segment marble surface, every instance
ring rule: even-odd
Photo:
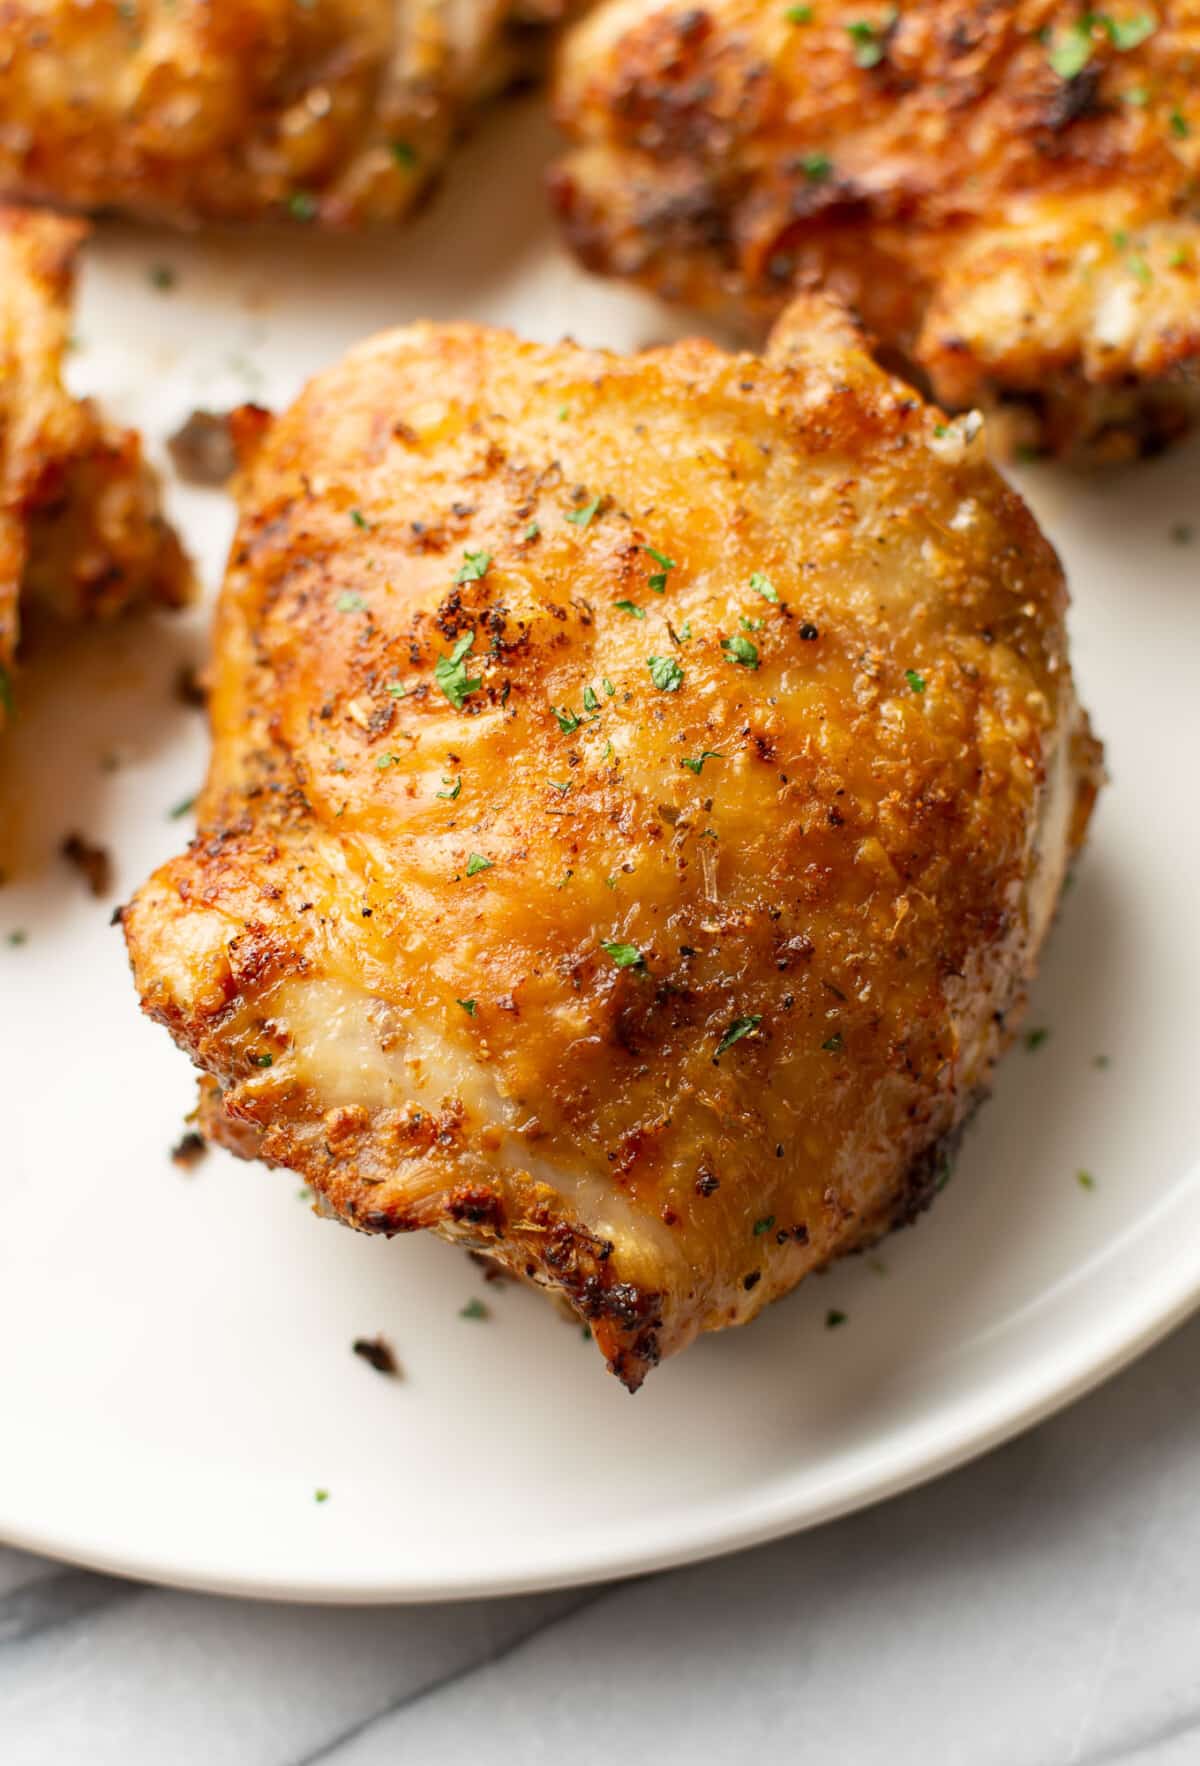
[[[1200,1758],[1200,1317],[1110,1385],[1039,1429],[949,1478],[812,1534],[673,1574],[550,1596],[422,1608],[348,1610],[269,1606],[158,1590],[0,1549],[0,1758],[6,1766],[263,1766],[499,1763],[653,1761],[655,1766],[769,1758],[859,1766],[1193,1766]]]

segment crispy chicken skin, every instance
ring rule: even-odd
[[[765,360],[694,341],[628,358],[466,326],[420,325],[374,338],[314,382],[287,415],[242,414],[241,518],[218,615],[211,710],[215,748],[192,846],[153,875],[124,915],[142,1003],[206,1071],[209,1132],[304,1175],[327,1211],[370,1233],[434,1229],[567,1298],[628,1387],[700,1333],[747,1321],[809,1272],[914,1214],[942,1180],[954,1138],[1006,1040],[1094,797],[1099,760],[1067,666],[1061,570],[1026,508],[985,461],[977,419],[949,424],[874,365],[841,318],[811,296],[781,322]]]
[[[0,725],[12,700],[11,673],[22,601],[37,599],[62,617],[105,617],[144,600],[180,606],[191,590],[190,571],[177,539],[161,514],[157,480],[143,458],[137,433],[109,424],[90,400],[77,400],[63,387],[62,367],[68,339],[74,260],[86,229],[79,223],[28,211],[0,208]]]
[[[175,223],[254,220],[272,215],[344,225],[394,221],[408,212],[438,172],[469,106],[519,72],[527,23],[558,14],[556,0],[246,0],[7,0],[0,14],[0,191],[10,196],[84,210],[111,209]]]
[[[889,350],[950,409],[994,408],[993,446],[1097,461],[1118,460],[1164,445],[1193,421],[1200,389],[1200,0],[1094,10],[1039,0],[911,0],[900,9],[857,0],[794,10],[768,0],[606,0],[568,36],[556,82],[556,113],[572,144],[551,183],[571,244],[589,268],[638,279],[670,297],[756,327],[777,314],[797,286],[823,284],[848,302]]]

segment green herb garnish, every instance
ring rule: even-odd
[[[470,878],[492,867],[494,862],[482,855],[473,853],[468,858],[466,868],[466,876]]]
[[[434,672],[436,682],[456,711],[461,710],[466,698],[483,685],[480,677],[469,677],[466,659],[473,647],[475,636],[474,630],[462,634],[449,655],[438,658]]]
[[[564,518],[570,523],[586,529],[589,525],[601,507],[602,497],[598,496],[590,502],[567,512]]]
[[[733,1019],[720,1039],[716,1051],[717,1058],[739,1041],[754,1032],[762,1021],[762,1014],[755,1014]]]
[[[492,555],[485,551],[475,551],[465,550],[463,562],[453,579],[456,585],[481,580],[485,577],[492,562]]]
[[[660,594],[665,592],[669,573],[677,567],[676,562],[653,547],[645,546],[641,549],[659,564],[661,570],[649,576],[648,585],[653,592]]]
[[[684,679],[683,671],[673,657],[652,656],[647,658],[647,664],[654,684],[660,691],[677,691]]]
[[[615,943],[603,942],[601,947],[618,968],[645,968],[644,956],[637,946],[625,943]]]
[[[725,653],[728,660],[746,668],[753,670],[759,666],[759,653],[757,648],[751,641],[740,634],[721,639],[721,648]]]
[[[701,775],[704,764],[708,759],[725,757],[721,751],[704,751],[697,757],[681,757],[679,764],[697,776]]]

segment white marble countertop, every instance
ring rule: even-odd
[[[164,1591],[0,1550],[0,1758],[6,1766],[297,1766],[569,1761],[575,1766],[651,1761],[660,1766],[770,1758],[854,1766],[1196,1766],[1200,1754],[1200,1317],[1102,1391],[987,1459],[910,1495],[805,1536],[686,1571],[564,1594],[440,1607],[355,1610],[268,1606]]]

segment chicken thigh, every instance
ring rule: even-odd
[[[104,617],[143,600],[175,607],[187,599],[191,584],[189,567],[172,529],[161,514],[157,480],[144,460],[137,433],[109,425],[91,401],[74,399],[61,382],[68,337],[74,258],[86,229],[79,223],[27,211],[0,209],[0,725],[13,702],[12,670],[22,602],[35,598],[63,617]]]
[[[110,209],[177,223],[254,220],[272,216],[345,225],[394,221],[408,212],[436,175],[470,106],[513,79],[528,52],[527,25],[557,16],[563,0],[275,0],[12,0],[0,18],[0,194],[82,210]]]
[[[1027,509],[986,462],[977,418],[948,423],[873,364],[841,315],[811,297],[785,316],[764,359],[693,341],[627,358],[468,326],[420,325],[374,338],[313,382],[287,414],[241,413],[240,521],[218,614],[211,705],[214,752],[191,849],[157,871],[124,914],[142,1002],[204,1070],[209,1133],[303,1175],[328,1213],[372,1234],[431,1229],[566,1297],[628,1387],[699,1333],[745,1322],[811,1271],[913,1216],[945,1179],[957,1135],[1011,1031],[1096,789],[1099,761],[1066,660],[1063,576]]]
[[[1111,461],[1156,448],[1189,426],[1200,397],[1200,0],[1100,11],[1039,0],[912,0],[901,9],[870,0],[794,7],[757,0],[605,0],[567,39],[557,84],[557,114],[572,144],[552,183],[569,240],[587,265],[755,327],[779,312],[797,286],[822,284],[850,303],[887,348],[949,408],[994,408],[993,444],[1005,450]]]

